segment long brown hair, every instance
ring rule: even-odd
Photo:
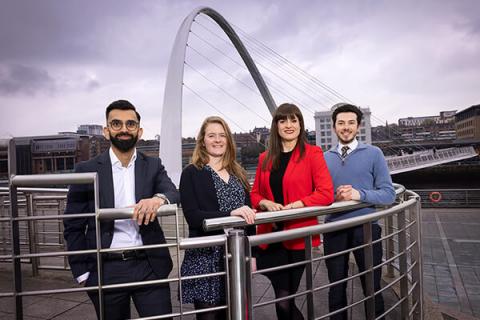
[[[204,142],[206,129],[209,124],[216,123],[221,125],[225,131],[227,142],[226,150],[222,160],[222,168],[225,168],[229,174],[236,176],[241,182],[246,191],[250,191],[250,186],[248,182],[246,172],[242,166],[236,161],[236,146],[228,124],[220,117],[216,116],[211,116],[206,118],[203,122],[197,137],[195,148],[193,152],[191,162],[196,168],[201,169],[209,162],[209,157]]]
[[[299,148],[300,154],[299,160],[303,158],[305,151],[305,145],[307,142],[303,116],[300,110],[296,105],[289,103],[284,103],[277,108],[273,116],[270,131],[270,135],[267,154],[262,164],[262,170],[266,170],[269,163],[272,162],[272,169],[278,169],[280,160],[279,160],[282,149],[282,140],[278,132],[278,122],[281,120],[286,120],[287,118],[291,120],[298,118],[300,125],[300,131],[295,148]]]

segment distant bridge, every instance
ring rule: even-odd
[[[425,150],[411,154],[399,156],[394,156],[386,157],[388,167],[392,175],[405,172],[412,171],[451,162],[458,161],[474,157],[478,155],[473,146],[463,147],[451,148],[436,150]]]

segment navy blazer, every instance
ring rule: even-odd
[[[135,163],[135,196],[137,203],[142,199],[150,198],[157,193],[164,193],[171,203],[179,203],[178,191],[168,176],[159,158],[148,157],[137,151],[137,157]],[[99,208],[114,208],[114,194],[112,166],[108,150],[107,151],[92,159],[77,164],[75,169],[76,173],[89,172],[97,172],[99,187]],[[79,218],[64,219],[64,237],[69,251],[96,249],[95,217]],[[84,213],[95,213],[93,184],[84,184],[82,185],[71,185],[67,197],[67,203],[65,214]],[[146,249],[147,257],[153,270],[159,278],[167,278],[173,266],[169,252],[167,248]],[[75,278],[87,272],[96,272],[96,253],[95,254],[73,255],[68,257],[71,269]],[[141,225],[139,230],[144,245],[159,244],[165,243],[165,236],[156,218],[151,224]],[[109,248],[113,238],[114,220],[100,222],[102,248]]]
[[[179,187],[183,212],[189,227],[189,237],[197,237],[223,233],[223,230],[219,230],[210,232],[205,232],[203,228],[203,220],[206,219],[230,216],[230,211],[226,212],[220,210],[216,191],[211,173],[204,168],[198,170],[194,165],[190,164],[182,172]],[[245,190],[245,199],[244,204],[251,207],[249,192]],[[255,227],[246,227],[248,235],[255,234]]]

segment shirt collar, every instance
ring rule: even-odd
[[[358,146],[358,141],[355,137],[350,143],[345,145],[340,142],[338,144],[337,151],[340,153],[342,153],[342,148],[343,146],[347,146],[349,147],[348,152],[349,153],[356,149]]]
[[[112,167],[122,167],[122,165],[120,161],[113,151],[111,147],[109,150],[109,154],[112,165]],[[133,165],[137,157],[137,152],[135,147],[134,152],[127,167],[129,167]]]

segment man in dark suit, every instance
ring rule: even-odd
[[[148,157],[136,151],[136,142],[142,136],[143,130],[140,126],[140,116],[132,104],[124,99],[111,103],[106,110],[107,125],[104,129],[104,135],[111,143],[110,149],[95,158],[77,165],[75,172],[94,172],[98,173],[99,189],[99,208],[115,208],[134,207],[133,219],[100,222],[101,240],[102,248],[127,248],[126,250],[102,254],[103,284],[124,283],[167,278],[172,268],[172,261],[167,248],[160,248],[128,251],[128,247],[165,243],[165,237],[156,217],[156,213],[159,207],[166,203],[175,203],[179,201],[179,194],[167,174],[159,158]],[[170,290],[168,284],[150,286],[142,286],[103,291],[104,307],[104,315],[106,319],[125,319],[130,317],[130,300],[132,298],[140,317],[171,313]],[[64,220],[64,235],[69,251],[92,249],[96,248],[95,218],[73,218]],[[96,254],[69,255],[69,261],[74,277],[79,283],[88,286],[97,285],[98,279]],[[95,212],[93,185],[71,185],[67,197],[66,214]],[[92,291],[88,293],[95,307],[98,317],[99,313],[98,291]]]

